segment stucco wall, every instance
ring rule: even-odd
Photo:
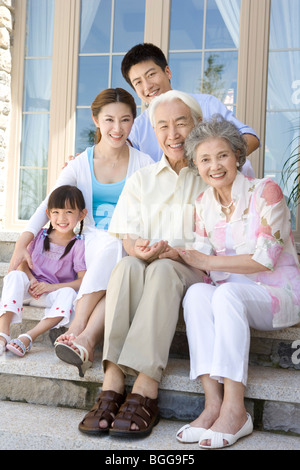
[[[11,71],[12,69],[11,54],[13,26],[14,10],[14,0],[0,0],[0,230],[3,229],[4,208],[6,189],[6,175],[8,159],[9,125],[11,106]]]

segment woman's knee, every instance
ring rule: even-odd
[[[211,305],[211,300],[215,287],[202,283],[196,283],[189,287],[187,291],[183,300],[184,317],[186,321],[186,319],[194,315],[199,316],[204,314],[206,315],[211,310],[210,303]]]

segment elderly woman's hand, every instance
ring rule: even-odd
[[[210,256],[202,253],[196,250],[191,249],[177,248],[176,250],[183,261],[187,264],[195,268],[199,269],[203,271],[208,271],[208,263]]]

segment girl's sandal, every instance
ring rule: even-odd
[[[159,422],[159,416],[158,399],[152,399],[136,394],[132,393],[127,395],[126,401],[121,407],[113,423],[113,427],[109,431],[110,435],[117,437],[132,437],[136,438],[145,437],[151,433],[153,428]],[[137,430],[132,430],[132,424],[136,424],[139,429]]]
[[[31,336],[26,333],[19,335],[19,337],[11,340],[11,341],[7,343],[6,348],[10,351],[16,355],[20,357],[24,357],[27,352],[31,350],[32,344],[32,340]],[[27,337],[30,341],[29,345],[26,347],[22,341],[19,339],[22,337]],[[17,345],[19,348],[18,348],[13,345]],[[22,350],[20,351],[19,347]]]
[[[126,397],[126,394],[120,394],[116,392],[110,390],[108,391],[102,391],[98,397],[97,401],[93,407],[85,416],[78,426],[80,431],[87,434],[94,435],[99,435],[108,432],[114,419]],[[106,420],[108,424],[105,428],[100,428],[99,424],[101,420]]]
[[[0,332],[0,337],[1,337],[6,341],[5,345],[2,340],[0,343],[0,357],[6,350],[7,344],[11,341],[11,337],[8,335],[2,332]]]

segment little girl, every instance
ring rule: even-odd
[[[32,343],[37,337],[51,328],[64,326],[69,323],[74,301],[86,270],[84,251],[84,241],[81,236],[83,225],[83,220],[87,213],[82,192],[74,186],[65,185],[57,188],[50,195],[46,212],[50,222],[49,229],[41,229],[30,245],[29,249],[33,263],[32,271],[26,262],[22,263],[17,270],[11,271],[4,279],[0,312],[0,355],[7,349],[17,355],[22,357],[30,350]],[[10,324],[22,322],[23,302],[35,306],[41,306],[46,307],[44,317],[34,328],[15,339],[10,339],[9,334]],[[80,229],[79,234],[75,236],[74,229],[80,221]]]

